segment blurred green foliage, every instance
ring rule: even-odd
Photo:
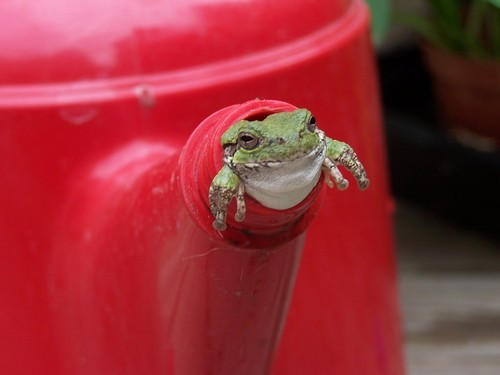
[[[388,30],[390,22],[390,18],[391,6],[390,0],[366,0],[367,3],[371,11],[372,19],[371,21],[372,33],[375,44],[378,45],[382,42]]]
[[[423,39],[440,48],[451,52],[470,57],[484,59],[495,59],[500,58],[500,0],[425,0],[429,9],[428,14],[398,14],[397,19],[408,25],[417,31]]]

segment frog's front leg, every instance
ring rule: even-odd
[[[337,185],[338,189],[343,190],[348,187],[348,182],[342,175],[337,165],[341,165],[353,174],[361,190],[365,190],[369,185],[369,181],[365,169],[352,148],[346,143],[326,138],[327,148],[326,157],[323,166],[328,172],[325,176],[326,181],[330,187],[334,186],[330,179],[330,176]]]
[[[209,191],[209,199],[210,209],[215,219],[212,226],[217,230],[221,231],[226,229],[226,219],[228,206],[233,198],[236,197],[237,201],[237,210],[235,216],[235,220],[239,222],[244,220],[246,210],[244,198],[244,186],[236,174],[225,164],[223,167],[215,177],[212,182]]]

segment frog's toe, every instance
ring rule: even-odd
[[[224,223],[220,223],[216,221],[214,221],[213,224],[213,228],[218,231],[223,231],[227,229],[227,225]]]
[[[343,178],[336,181],[337,185],[337,189],[340,190],[346,190],[348,188],[349,184],[348,180],[347,180],[344,178]]]
[[[225,222],[226,221],[223,221],[215,220],[212,225],[215,230],[220,231],[226,230],[227,226]]]
[[[244,186],[243,184],[239,184],[236,197],[237,203],[237,210],[235,214],[235,220],[238,222],[242,222],[245,218],[246,210],[246,206],[244,198]]]
[[[338,190],[344,190],[348,188],[349,182],[343,177],[336,164],[329,159],[325,159],[323,168],[325,172],[325,180],[330,188],[333,188],[334,184],[336,185]]]
[[[324,181],[328,186],[329,188],[333,188],[334,186],[334,184],[330,175],[328,171],[326,171],[323,173],[324,177]]]
[[[365,178],[361,180],[358,180],[358,186],[360,190],[365,190],[369,187],[370,183],[370,180],[367,178]]]

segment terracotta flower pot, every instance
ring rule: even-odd
[[[427,65],[433,77],[436,96],[441,117],[445,126],[456,134],[467,134],[475,141],[480,140],[479,144],[484,146],[489,145],[500,148],[500,60],[476,60],[449,53],[425,43],[422,47]]]

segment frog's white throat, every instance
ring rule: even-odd
[[[270,162],[263,164],[248,164],[244,166],[240,166],[236,171],[243,183],[245,188],[245,192],[251,196],[264,206],[274,209],[281,210],[287,209],[292,207],[303,201],[316,185],[322,173],[322,165],[326,155],[326,145],[321,141],[319,146],[308,154],[295,159],[283,162]]]

